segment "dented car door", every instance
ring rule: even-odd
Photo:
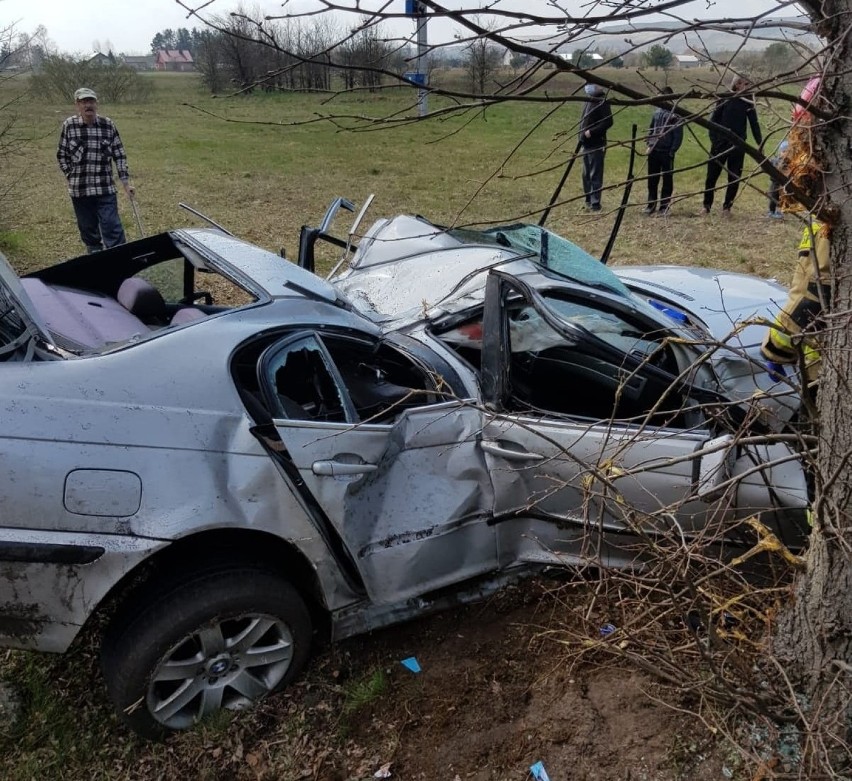
[[[282,397],[273,424],[305,485],[343,541],[358,568],[370,598],[378,604],[392,603],[453,584],[497,568],[496,531],[488,522],[494,504],[491,482],[477,438],[482,426],[480,410],[464,401],[449,401],[405,408],[390,422],[360,421],[349,389],[318,334],[303,334],[272,346],[262,358],[260,374],[265,378],[266,389]]]
[[[727,536],[743,514],[761,513],[774,522],[788,510],[800,514],[807,503],[803,472],[794,458],[770,467],[765,465],[788,452],[784,444],[762,447],[742,447],[730,436],[716,436],[711,430],[685,384],[675,382],[677,365],[658,326],[647,327],[639,315],[630,316],[605,307],[594,309],[587,302],[544,298],[512,276],[493,271],[489,279],[483,323],[482,372],[485,401],[494,411],[483,427],[482,446],[492,473],[501,565],[522,561],[569,563],[582,560],[623,567],[635,559],[637,538],[662,533],[720,538]]]

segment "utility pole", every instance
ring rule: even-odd
[[[405,78],[419,85],[418,96],[418,113],[421,118],[428,113],[427,100],[427,92],[426,55],[428,42],[427,31],[427,8],[420,0],[405,0],[405,13],[414,18],[416,26],[417,48],[416,71],[404,73]]]

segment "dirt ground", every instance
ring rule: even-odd
[[[145,742],[126,731],[107,704],[94,644],[62,657],[7,652],[2,676],[24,687],[24,717],[18,727],[0,742],[0,778],[11,781],[47,778],[65,781],[136,781],[186,779],[197,781],[369,781],[378,777],[406,781],[544,781],[529,769],[540,762],[550,781],[751,781],[773,776],[748,771],[735,751],[688,712],[696,705],[635,667],[611,665],[576,651],[590,641],[598,644],[607,616],[593,613],[592,585],[529,581],[505,589],[484,602],[456,609],[316,650],[308,669],[292,686],[248,712],[226,715],[160,743]],[[401,663],[414,656],[421,672],[413,672]],[[42,681],[40,695],[32,680]],[[684,628],[684,642],[693,640]]]
[[[535,778],[529,768],[540,761],[551,781],[715,779],[735,778],[736,758],[724,757],[712,735],[696,719],[664,703],[686,704],[652,678],[632,668],[569,663],[569,649],[559,643],[560,603],[536,584],[525,584],[500,593],[486,603],[463,608],[356,639],[322,652],[304,680],[286,695],[291,713],[316,713],[318,708],[337,706],[327,698],[329,684],[352,692],[352,681],[374,669],[384,678],[383,691],[353,710],[344,700],[342,720],[330,719],[346,737],[342,748],[329,750],[333,742],[322,739],[323,724],[313,723],[299,766],[285,777],[263,737],[254,745],[256,778],[309,778],[337,781],[382,777],[412,781],[504,781]],[[400,662],[414,656],[422,671],[414,674]],[[269,710],[281,710],[272,700]]]

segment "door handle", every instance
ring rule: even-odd
[[[348,476],[365,474],[376,471],[378,469],[377,465],[371,464],[361,464],[332,461],[317,461],[312,464],[312,470],[314,474],[321,476]]]
[[[498,441],[486,440],[480,440],[480,446],[482,450],[493,455],[509,460],[529,462],[543,460],[544,456],[538,453],[524,450],[517,450],[504,447]]]

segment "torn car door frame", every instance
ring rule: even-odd
[[[631,531],[623,521],[625,507],[639,507],[651,533],[670,524],[667,508],[686,501],[679,512],[693,519],[682,528],[683,532],[701,531],[711,522],[723,523],[725,531],[737,517],[738,498],[747,491],[750,507],[763,506],[773,519],[779,507],[777,493],[768,488],[773,483],[750,473],[741,484],[729,483],[725,491],[712,490],[754,465],[755,448],[741,448],[734,437],[714,437],[708,422],[698,428],[666,429],[619,420],[581,421],[563,415],[547,416],[542,410],[521,414],[509,411],[511,347],[507,303],[519,297],[534,308],[546,324],[575,343],[592,343],[599,353],[611,359],[617,352],[626,371],[653,375],[677,386],[685,395],[715,396],[604,342],[552,314],[538,292],[506,272],[493,270],[488,277],[483,321],[482,379],[485,406],[496,414],[485,422],[482,445],[491,469],[500,473],[501,479],[494,475],[496,517],[502,526],[498,537],[501,565],[513,560],[570,563],[596,558],[606,565],[628,565],[635,555],[625,546],[610,544]],[[796,511],[806,505],[803,476],[780,506]],[[772,446],[780,456],[786,446],[779,442]],[[648,455],[648,447],[659,449],[659,454]],[[591,540],[588,531],[602,532]],[[720,455],[731,448],[735,456]]]

